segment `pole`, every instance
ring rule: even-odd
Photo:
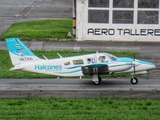
[[[76,0],[73,0],[73,15],[72,28],[72,32],[74,36],[76,33]]]

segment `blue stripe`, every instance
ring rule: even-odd
[[[143,61],[139,61],[140,64],[144,64],[152,66],[156,66],[154,64],[149,62]]]
[[[98,64],[93,64],[85,66],[86,67],[97,68],[107,66],[108,63],[106,62],[102,64],[96,63]]]
[[[120,58],[115,61],[117,62],[131,62],[135,59],[124,57],[122,58]],[[134,60],[137,61],[137,59]]]
[[[124,66],[131,66],[131,64],[124,64],[126,65],[121,65],[109,66],[109,68],[117,67]]]
[[[68,67],[67,69],[72,69],[81,67],[83,66],[76,66],[72,67]]]
[[[67,72],[54,72],[57,74],[71,74],[79,72],[83,73],[82,72],[81,68],[80,70],[78,70]]]

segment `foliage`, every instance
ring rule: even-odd
[[[72,31],[72,20],[70,19],[56,19],[52,20],[47,20],[33,21],[18,23],[14,23],[7,31],[2,37],[1,40],[5,40],[3,39],[11,37],[16,37],[21,38],[26,40],[35,39],[39,39],[56,38],[67,38],[67,34]]]

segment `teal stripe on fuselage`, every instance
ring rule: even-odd
[[[83,66],[75,66],[73,67],[69,67],[65,69],[72,69],[81,67]]]
[[[82,70],[80,69],[78,70],[77,70],[66,72],[54,72],[57,74],[71,74],[79,72],[83,73],[82,72]]]
[[[114,62],[134,62],[132,61],[139,62],[141,64],[149,65],[154,66],[156,66],[154,64],[149,62],[143,61],[137,59],[127,58],[123,57],[125,58],[120,58]]]
[[[102,64],[97,63],[89,65],[86,65],[86,67],[95,68],[103,67],[107,65],[107,62],[106,62]]]
[[[114,62],[131,62],[135,59],[124,57],[120,58],[119,58]],[[134,60],[137,61],[137,59]]]
[[[150,65],[151,66],[156,66],[154,64],[149,62],[143,61],[139,61],[140,64]]]
[[[110,66],[108,67],[111,68],[123,66],[131,66],[131,64],[126,64],[122,65],[118,65]]]

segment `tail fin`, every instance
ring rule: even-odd
[[[8,38],[7,37],[6,42],[10,56],[11,60],[13,65],[17,65],[23,63],[34,61],[36,61],[41,60],[26,46],[17,38]]]

